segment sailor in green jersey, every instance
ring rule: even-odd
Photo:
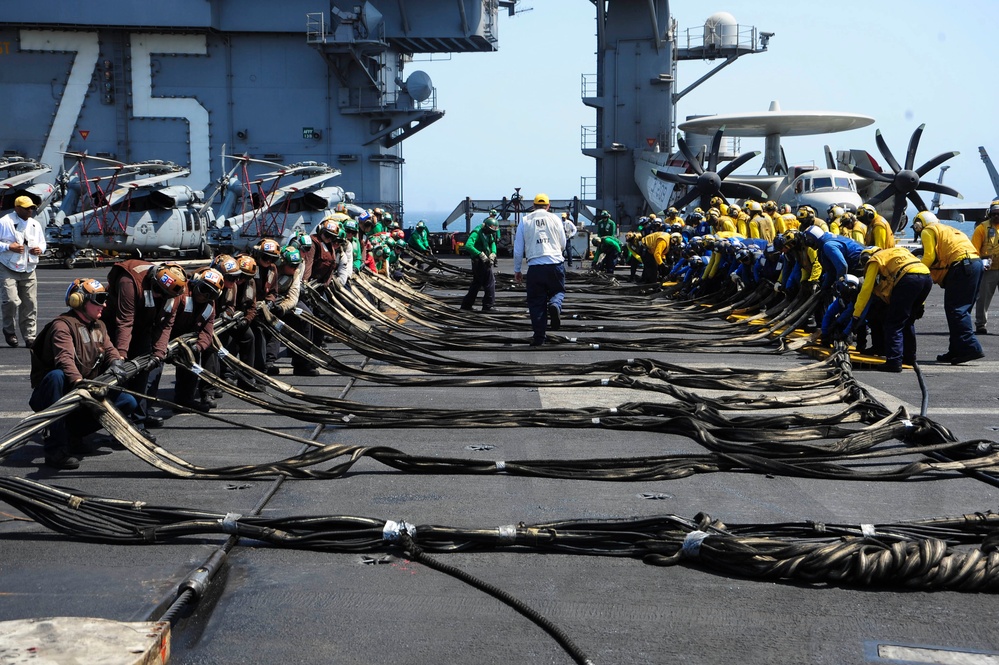
[[[614,235],[597,238],[593,238],[592,242],[595,244],[595,252],[593,260],[591,264],[592,269],[597,270],[603,258],[603,266],[598,269],[613,275],[622,249],[622,244]]]
[[[464,246],[465,251],[471,256],[472,281],[461,305],[461,310],[471,310],[480,289],[484,291],[482,306],[482,312],[489,312],[494,308],[495,300],[495,278],[493,270],[496,260],[496,242],[499,230],[499,221],[491,214],[485,221],[474,229],[469,235]]]
[[[597,232],[600,237],[617,236],[617,226],[613,219],[611,219],[610,214],[607,210],[602,210],[596,222]]]
[[[432,254],[430,242],[429,232],[424,221],[418,221],[414,230],[409,239],[409,246],[412,248],[428,254]]]

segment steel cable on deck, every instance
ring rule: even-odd
[[[223,534],[249,538],[278,547],[333,553],[410,552],[413,545],[430,552],[494,551],[632,557],[654,566],[689,565],[720,574],[798,584],[989,592],[999,591],[999,516],[989,512],[948,518],[889,524],[842,524],[800,523],[727,525],[701,512],[692,519],[669,515],[601,520],[575,520],[481,528],[416,525],[376,518],[346,516],[260,517],[156,505],[64,491],[23,478],[0,478],[0,499],[58,533],[90,541],[138,545],[170,542],[182,538]]]

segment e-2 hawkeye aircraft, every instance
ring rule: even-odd
[[[839,151],[835,160],[829,147],[825,148],[826,169],[813,165],[789,166],[780,143],[781,137],[832,133],[869,126],[875,119],[858,114],[802,111],[784,112],[774,101],[767,113],[708,116],[687,121],[678,127],[690,136],[714,135],[705,157],[707,168],[683,138],[677,142],[684,159],[676,162],[693,170],[694,174],[678,172],[683,168],[652,169],[657,179],[682,186],[672,193],[674,207],[681,208],[699,199],[703,208],[712,196],[774,200],[779,206],[787,204],[796,209],[807,204],[823,216],[832,204],[854,211],[864,203],[872,204],[889,220],[896,231],[904,229],[906,200],[911,201],[920,211],[928,209],[918,192],[922,190],[963,198],[959,192],[942,184],[920,180],[924,175],[958,153],[948,151],[915,168],[915,154],[924,126],[917,128],[911,137],[903,164],[898,163],[879,130],[875,137],[879,150],[892,171],[887,174],[871,154],[862,150]],[[760,153],[756,151],[743,153],[720,168],[722,139],[724,133],[741,137],[765,137],[764,175],[734,175],[734,171]]]

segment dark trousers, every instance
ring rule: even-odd
[[[57,458],[68,454],[70,442],[78,443],[86,436],[101,428],[100,423],[86,407],[79,407],[64,417],[50,424],[48,428],[48,434],[44,442],[45,456]],[[73,389],[68,384],[63,370],[56,369],[47,373],[29,397],[29,406],[36,412],[44,410],[55,403]],[[127,417],[136,409],[136,400],[132,395],[111,391],[110,396],[116,409]]]
[[[219,337],[227,351],[236,355],[240,361],[249,366],[253,366],[255,351],[255,340],[253,331],[249,326],[239,331],[227,331]],[[226,379],[233,379],[231,370],[225,370]]]
[[[655,283],[659,280],[659,266],[656,262],[652,252],[643,246],[641,251],[642,257],[642,264],[643,270],[641,278],[641,282],[646,284]]]
[[[471,265],[472,275],[472,281],[461,305],[461,309],[471,310],[480,290],[484,290],[482,305],[484,310],[491,309],[495,304],[495,277],[492,264],[473,257]]]
[[[898,280],[892,290],[882,323],[884,334],[884,350],[887,367],[900,367],[903,362],[912,363],[916,357],[916,339],[914,323],[922,315],[924,303],[932,288],[932,280],[929,274],[907,274]]]
[[[554,304],[561,311],[565,290],[565,268],[563,263],[556,264],[542,264],[529,266],[526,276],[526,295],[532,323],[533,338],[536,343],[543,343],[547,328],[547,308],[549,304]]]
[[[949,353],[953,355],[963,355],[982,352],[982,348],[974,332],[972,310],[977,298],[983,267],[981,259],[966,259],[951,266],[941,285],[945,288],[944,307],[949,330]]]
[[[294,313],[290,312],[277,317],[283,322],[302,335],[315,343],[312,326]],[[279,359],[281,345],[279,339],[268,330],[263,330],[266,339],[265,366],[271,366]],[[289,353],[292,359],[292,365],[294,369],[312,369],[315,365],[305,357],[289,349]],[[311,310],[305,305],[300,302],[297,307],[311,314]]]

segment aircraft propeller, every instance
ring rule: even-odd
[[[714,135],[711,148],[707,155],[707,169],[703,168],[700,156],[693,153],[682,137],[678,139],[678,147],[696,174],[676,174],[653,169],[655,176],[665,181],[687,186],[688,190],[684,196],[674,203],[674,206],[681,209],[696,199],[700,198],[700,206],[706,210],[712,197],[720,196],[727,201],[727,197],[746,198],[753,198],[757,200],[765,200],[767,196],[765,192],[757,187],[744,183],[726,182],[725,178],[749,160],[760,154],[760,151],[746,152],[717,171],[722,137],[725,128],[721,127]]]
[[[951,195],[960,199],[964,197],[956,190],[936,182],[922,182],[920,178],[946,161],[960,153],[956,151],[946,152],[931,159],[918,168],[914,169],[915,153],[925,125],[921,124],[912,134],[906,154],[904,168],[899,165],[878,129],[876,133],[876,141],[880,151],[893,171],[893,175],[883,174],[861,166],[854,166],[854,172],[858,175],[888,185],[865,203],[876,206],[894,195],[894,208],[891,223],[893,230],[900,230],[900,222],[905,210],[906,199],[912,202],[919,211],[927,211],[927,207],[917,190]]]

